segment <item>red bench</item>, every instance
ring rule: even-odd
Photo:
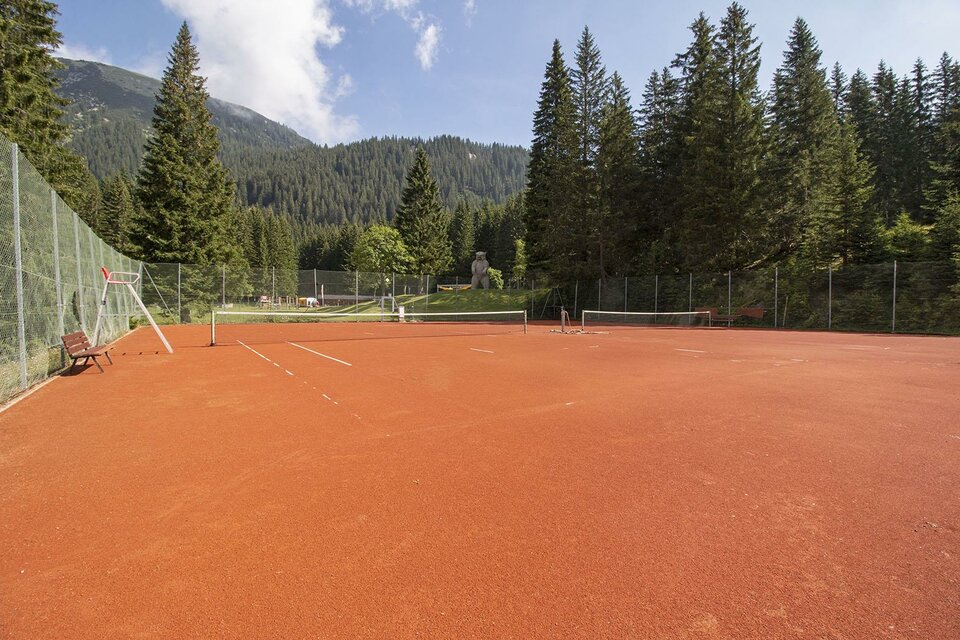
[[[97,358],[104,355],[112,366],[113,363],[108,351],[109,348],[104,346],[98,347],[93,347],[83,331],[78,331],[61,337],[67,355],[73,360],[70,369],[71,373],[74,367],[80,359],[84,360],[83,364],[88,364],[91,358],[102,374],[104,371]]]

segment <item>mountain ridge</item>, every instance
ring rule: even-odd
[[[478,143],[455,136],[437,136],[430,139],[384,136],[329,146],[319,146],[291,129],[243,106],[212,98],[207,103],[221,138],[221,159],[235,180],[242,203],[266,206],[305,224],[363,223],[391,219],[397,206],[405,174],[417,145],[425,146],[446,205],[452,209],[459,197],[500,202],[524,188],[528,150],[518,146]],[[151,127],[154,101],[161,81],[103,63],[60,59],[65,67],[57,72],[60,95],[70,101],[64,116],[72,131],[71,147],[86,158],[93,173],[100,179],[122,172],[132,175],[137,171]]]

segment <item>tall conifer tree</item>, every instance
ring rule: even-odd
[[[596,167],[598,179],[598,203],[592,241],[596,248],[599,271],[602,277],[608,274],[625,275],[632,264],[632,247],[629,240],[635,234],[639,175],[638,152],[638,133],[629,93],[618,73],[614,73],[610,80],[610,89],[608,99],[601,112]]]
[[[829,177],[835,168],[833,146],[837,144],[838,124],[833,102],[826,80],[826,72],[820,63],[822,53],[806,22],[799,18],[794,23],[782,63],[775,73],[771,109],[770,201],[772,205],[768,229],[769,258],[784,258],[790,256],[799,248],[803,229],[812,222],[817,211],[824,207],[830,197]]]
[[[551,58],[547,64],[533,123],[533,138],[528,169],[528,184],[525,213],[525,222],[529,267],[531,271],[583,269],[583,264],[570,264],[570,259],[579,256],[578,240],[570,225],[576,217],[576,192],[573,180],[578,169],[578,146],[575,123],[576,113],[572,95],[570,75],[563,57],[559,41],[554,40]]]
[[[138,197],[145,210],[138,229],[138,242],[147,260],[212,265],[234,261],[239,255],[231,227],[236,217],[233,201],[234,187],[218,158],[220,144],[206,104],[208,97],[204,78],[198,75],[199,59],[186,23],[182,24],[168,60],[169,64],[163,76],[154,112],[153,134],[148,140],[138,182]]]
[[[412,266],[418,273],[431,274],[445,274],[452,264],[451,244],[449,237],[449,215],[443,208],[437,183],[431,174],[429,161],[423,148],[418,146],[414,163],[407,175],[399,206],[394,221],[409,251],[412,261]]]
[[[19,145],[20,150],[65,201],[89,222],[96,223],[100,201],[98,184],[84,160],[63,146],[70,130],[63,120],[63,108],[68,103],[55,93],[59,83],[53,73],[62,66],[51,54],[63,41],[56,27],[57,5],[46,0],[4,0],[0,5],[0,132]]]

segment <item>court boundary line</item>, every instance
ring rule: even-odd
[[[286,343],[290,345],[314,354],[322,357],[336,362],[346,366],[352,367],[352,364],[343,360],[324,354],[301,345],[296,343],[287,341]]]

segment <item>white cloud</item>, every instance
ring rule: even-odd
[[[430,24],[420,33],[420,37],[415,48],[416,55],[421,65],[424,70],[429,70],[433,65],[436,60],[439,45],[440,29],[438,25],[434,24]]]
[[[442,29],[437,19],[419,10],[419,0],[343,0],[345,5],[358,9],[362,12],[369,14],[380,8],[384,11],[396,13],[418,34],[418,40],[414,48],[414,53],[423,70],[429,70],[436,61],[438,54]],[[468,4],[472,5],[474,0],[468,0]]]
[[[473,18],[477,12],[476,4],[475,0],[465,0],[463,4],[463,12],[467,25],[470,26]]]
[[[359,130],[356,117],[341,115],[334,110],[334,102],[350,90],[352,82],[348,75],[336,78],[317,53],[318,46],[333,47],[342,40],[343,28],[336,25],[327,0],[161,0],[165,6],[187,20],[200,54],[201,73],[207,77],[210,93],[217,98],[241,104],[283,123],[318,143],[333,143],[351,139]]]
[[[54,51],[54,55],[64,58],[75,60],[81,60],[97,62],[105,64],[113,64],[111,54],[104,47],[91,48],[81,44],[74,44],[62,43],[58,49]]]

